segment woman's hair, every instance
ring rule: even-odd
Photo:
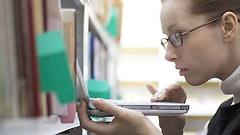
[[[191,0],[192,5],[190,11],[191,9],[192,14],[198,15],[201,14],[205,14],[209,20],[210,19],[220,16],[222,16],[225,12],[230,11],[236,14],[236,15],[240,15],[240,0]]]
[[[226,12],[229,11],[233,12],[240,17],[240,0],[191,0],[189,1],[193,4],[192,5],[190,9],[191,13],[195,15],[205,14],[207,17],[207,19],[210,19],[221,16],[222,15]],[[162,2],[166,1],[167,0],[162,0]]]

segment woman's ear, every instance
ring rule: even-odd
[[[238,23],[238,19],[236,15],[232,12],[226,12],[222,17],[222,21],[223,23],[222,27],[223,31],[222,30],[224,41],[225,42],[230,42],[235,39],[237,35]]]

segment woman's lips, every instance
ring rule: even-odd
[[[186,72],[187,74],[188,69],[184,68],[186,69],[180,69],[179,73],[180,75],[181,76],[185,76]]]

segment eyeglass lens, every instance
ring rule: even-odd
[[[169,38],[169,39],[173,46],[180,46],[182,43],[182,38],[180,33],[178,33],[171,35]]]

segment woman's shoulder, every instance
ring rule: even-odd
[[[231,97],[229,98],[223,102],[221,103],[220,107],[230,106],[233,102],[233,97]]]

